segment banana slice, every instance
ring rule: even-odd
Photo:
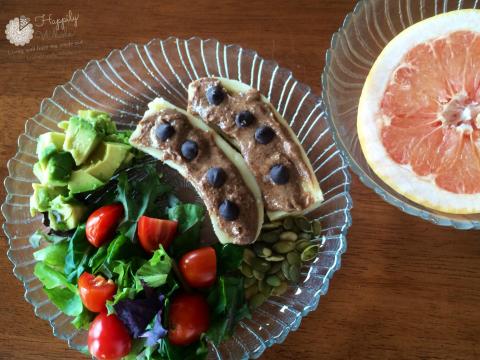
[[[199,116],[209,125],[218,131],[240,151],[250,169],[255,176],[261,189],[268,217],[273,220],[288,216],[307,213],[320,205],[323,200],[323,195],[310,163],[303,149],[296,136],[285,120],[259,91],[237,81],[223,78],[202,78],[190,83],[188,90],[188,111],[194,115]]]
[[[260,189],[241,156],[217,134],[200,120],[162,99],[158,98],[147,104],[149,108],[133,133],[130,138],[130,143],[135,147],[153,156],[179,172],[183,177],[191,183],[204,201],[210,216],[214,231],[221,243],[247,244],[255,241],[259,234],[263,220],[264,212]]]

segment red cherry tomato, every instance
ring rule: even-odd
[[[124,210],[122,204],[111,204],[99,208],[90,215],[86,223],[86,236],[88,240],[93,246],[98,247],[111,240],[114,235],[118,225],[123,218]]]
[[[138,222],[138,229],[137,231],[140,243],[144,250],[148,252],[153,252],[159,248],[160,244],[166,249],[169,247],[176,233],[178,224],[176,221],[173,221],[142,216]]]
[[[175,345],[184,346],[191,344],[200,339],[201,334],[207,331],[209,327],[210,318],[208,305],[204,297],[200,294],[184,293],[180,293],[174,297],[169,310],[169,326],[168,337],[171,343]]]
[[[129,354],[132,345],[132,341],[127,329],[115,314],[109,315],[104,311],[97,315],[97,316],[91,324],[88,335],[88,348],[91,355],[100,360],[117,360]]]
[[[180,271],[188,285],[195,288],[204,288],[212,286],[216,279],[216,254],[213,247],[204,247],[189,252],[183,255],[179,263]]]
[[[82,302],[87,309],[93,312],[100,312],[105,310],[106,301],[112,299],[117,289],[117,287],[114,282],[110,279],[108,281],[103,277],[99,275],[95,276],[85,271],[78,279],[78,286],[79,292]]]

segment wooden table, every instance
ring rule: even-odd
[[[334,277],[328,294],[322,298],[318,310],[304,319],[298,331],[291,334],[284,343],[266,351],[263,359],[461,359],[480,358],[479,336],[480,328],[480,237],[477,232],[458,231],[436,226],[405,214],[385,203],[354,177],[352,191],[354,201],[353,224],[348,237],[348,250],[342,259],[342,268]],[[318,95],[321,90],[319,79],[324,65],[324,55],[333,33],[354,5],[352,0],[295,1],[267,0],[250,4],[246,1],[124,1],[122,6],[116,1],[0,1],[0,26],[4,26],[10,19],[23,14],[30,17],[52,14],[52,18],[60,18],[70,11],[79,16],[73,39],[78,43],[63,49],[38,50],[28,56],[12,53],[16,48],[5,40],[2,27],[0,45],[0,143],[1,179],[7,175],[6,162],[16,152],[16,139],[23,130],[25,120],[37,113],[41,99],[50,96],[54,87],[69,80],[74,70],[83,67],[89,60],[105,57],[112,48],[120,48],[131,42],[143,43],[154,37],[165,38],[171,35],[188,38],[194,35],[205,38],[214,37],[225,43],[237,43],[247,48],[256,49],[263,57],[277,60],[281,65],[291,69],[299,80],[310,85]],[[35,317],[31,306],[23,300],[23,286],[12,274],[12,265],[4,254],[0,258],[1,289],[0,314],[0,359],[84,359],[82,355],[67,349],[66,343],[53,337],[49,324]],[[7,250],[6,238],[2,235],[0,253],[5,254]],[[35,38],[29,46],[41,42]]]

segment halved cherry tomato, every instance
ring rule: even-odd
[[[114,282],[110,279],[108,281],[100,275],[95,276],[85,271],[78,279],[78,286],[79,292],[82,302],[89,311],[96,312],[100,312],[105,310],[106,301],[112,299],[117,289],[117,287]]]
[[[197,249],[184,254],[180,260],[179,265],[180,271],[188,285],[195,288],[204,288],[209,287],[215,283],[217,270],[216,259],[216,254],[214,248],[209,246]]]
[[[180,293],[173,298],[169,311],[169,326],[168,337],[171,343],[175,345],[186,346],[200,339],[201,334],[208,330],[210,321],[209,307],[204,297],[200,294],[184,293]]]
[[[160,244],[166,249],[169,247],[175,236],[177,229],[178,223],[175,221],[153,218],[145,216],[141,216],[138,222],[138,229],[137,231],[140,243],[144,250],[148,252],[153,252],[159,248]]]
[[[111,240],[118,226],[123,217],[124,211],[122,204],[112,204],[101,207],[93,212],[89,217],[86,223],[86,236],[88,240],[93,246],[98,247]]]
[[[109,360],[117,360],[129,354],[132,344],[131,336],[123,323],[122,323],[115,314],[107,315],[106,311],[102,311],[94,320],[91,324],[88,335],[88,347],[89,351],[96,359]]]

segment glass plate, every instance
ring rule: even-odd
[[[221,76],[239,80],[259,89],[289,122],[308,154],[325,195],[325,203],[309,216],[321,219],[323,226],[322,237],[315,241],[324,243],[323,249],[311,264],[303,267],[299,286],[291,286],[284,296],[272,297],[255,312],[252,319],[243,321],[239,324],[233,337],[218,347],[211,346],[210,358],[225,359],[258,358],[268,346],[284,341],[289,332],[299,328],[302,317],[317,307],[320,297],[327,292],[330,279],[339,268],[341,255],[346,250],[346,233],[351,224],[350,211],[352,204],[349,192],[350,179],[346,163],[334,142],[326,120],[320,99],[312,93],[309,87],[296,81],[291,72],[278,66],[275,62],[262,59],[256,52],[233,45],[224,45],[215,40],[169,38],[163,41],[155,39],[144,45],[130,44],[122,50],[113,50],[106,59],[90,61],[84,69],[75,71],[70,82],[55,88],[53,96],[42,101],[40,112],[26,121],[25,132],[18,139],[18,152],[8,163],[9,176],[5,180],[7,196],[1,210],[5,218],[4,229],[10,244],[8,256],[13,264],[15,276],[22,281],[26,290],[25,299],[34,306],[36,315],[50,322],[55,336],[67,340],[71,347],[80,349],[86,345],[87,333],[75,329],[70,323],[70,318],[62,314],[47,298],[38,279],[33,275],[34,261],[28,238],[36,230],[43,227],[40,215],[32,219],[29,213],[29,197],[32,192],[31,184],[36,181],[31,169],[35,159],[36,138],[42,133],[56,129],[57,122],[67,119],[79,109],[93,108],[110,113],[119,126],[132,128],[141,119],[149,101],[160,96],[185,109],[187,102],[187,87],[190,81],[205,76]],[[169,175],[177,178],[174,183],[190,187],[176,175]]]
[[[480,214],[466,215],[455,215],[429,209],[415,203],[397,193],[376,176],[367,163],[359,145],[356,126],[357,108],[363,85],[371,67],[382,50],[390,40],[408,26],[425,19],[441,13],[464,8],[477,8],[480,4],[478,0],[441,1],[437,0],[366,0],[357,2],[353,12],[347,15],[340,30],[333,35],[330,48],[327,52],[325,68],[322,77],[323,95],[327,116],[337,143],[352,169],[366,186],[372,189],[386,201],[407,213],[444,226],[450,226],[460,229],[480,228]]]

